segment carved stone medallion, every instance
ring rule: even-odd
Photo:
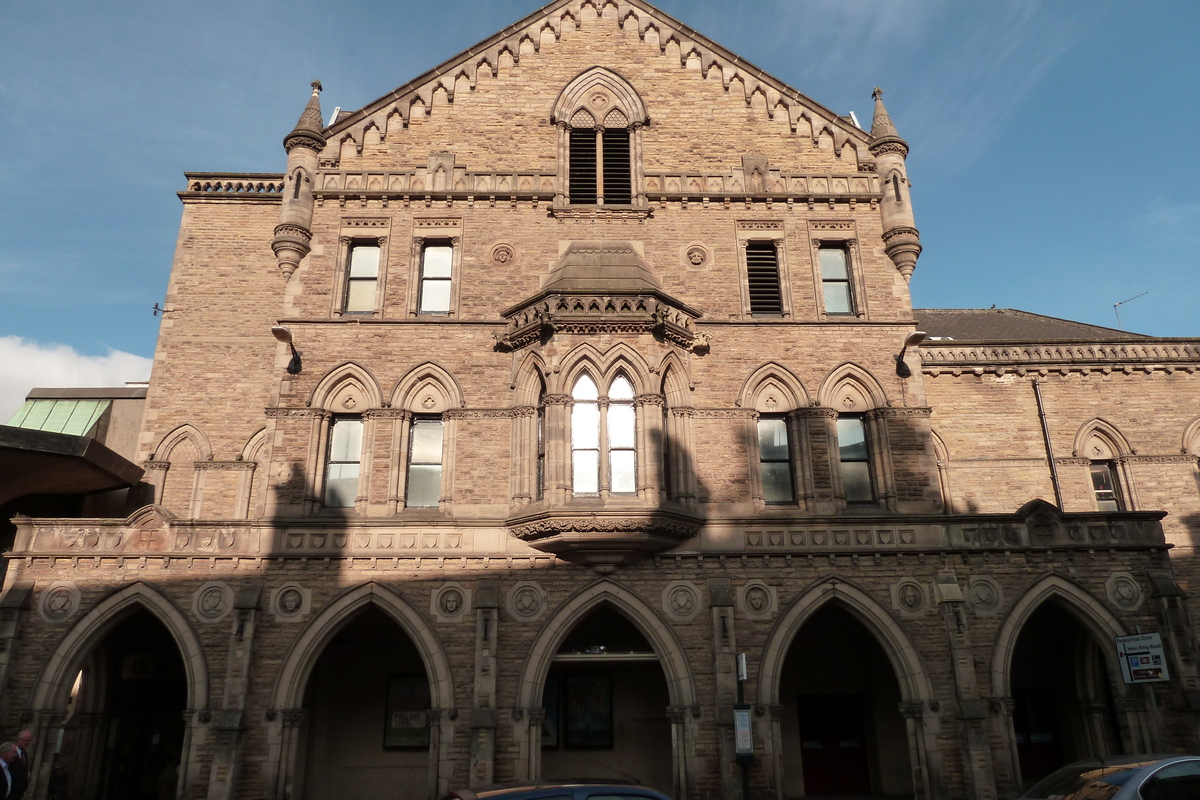
[[[192,607],[193,613],[200,621],[212,623],[217,622],[224,618],[232,608],[233,600],[233,591],[226,583],[218,581],[211,581],[202,585],[193,595]]]
[[[777,594],[775,588],[762,581],[755,580],[749,582],[740,588],[738,594],[739,605],[742,612],[748,617],[758,619],[767,619],[772,617],[777,609]]]
[[[1106,590],[1109,601],[1114,605],[1123,610],[1130,611],[1137,609],[1142,603],[1143,597],[1141,587],[1131,573],[1125,572],[1118,572],[1112,574],[1106,581]]]
[[[995,581],[990,578],[971,577],[968,581],[966,596],[968,604],[977,614],[988,615],[996,613],[1000,608],[1003,601],[1003,594],[1002,587]]]
[[[431,598],[431,613],[439,623],[451,623],[461,621],[469,609],[471,597],[470,590],[458,583],[448,583],[433,591]]]
[[[664,613],[673,620],[679,622],[685,622],[694,618],[701,609],[701,594],[699,588],[694,584],[688,581],[673,581],[663,590],[662,599],[662,606]]]
[[[311,610],[311,592],[305,587],[296,583],[289,583],[275,590],[272,594],[270,606],[277,621],[284,622],[301,622]]]
[[[914,579],[904,579],[893,585],[891,591],[893,608],[903,615],[916,616],[925,613],[927,601],[927,593],[923,586]]]
[[[531,581],[522,581],[514,585],[508,592],[506,607],[510,615],[517,619],[525,621],[533,621],[540,617],[546,609],[547,597],[545,590],[538,583]]]
[[[39,604],[39,613],[46,621],[55,623],[63,621],[75,614],[79,610],[81,599],[81,594],[74,582],[57,582],[52,584],[42,593]]]

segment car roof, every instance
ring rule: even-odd
[[[636,794],[655,797],[667,800],[666,796],[656,790],[633,782],[610,779],[581,779],[577,780],[511,782],[462,789],[452,790],[444,800],[455,798],[459,800],[496,800],[519,797],[532,798],[556,796],[579,789],[596,790],[605,790],[613,794]]]

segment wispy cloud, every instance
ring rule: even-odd
[[[1172,203],[1161,198],[1153,201],[1140,213],[1134,216],[1132,223],[1133,233],[1140,239],[1159,242],[1172,250],[1183,249],[1193,253],[1200,247],[1200,203]]]
[[[17,336],[2,336],[0,340],[0,424],[7,422],[20,406],[29,390],[35,387],[70,387],[121,386],[127,381],[148,380],[150,373],[152,359],[112,349],[104,356],[90,356],[81,354],[69,346],[61,344],[43,344]]]

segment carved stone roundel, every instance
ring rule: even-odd
[[[701,606],[701,593],[697,586],[689,581],[675,581],[665,587],[662,596],[663,611],[671,618],[679,622],[688,621],[697,615]]]
[[[998,588],[992,582],[980,580],[972,583],[969,589],[968,596],[969,603],[975,610],[986,613],[994,610],[999,606],[1000,596]]]
[[[1107,585],[1109,600],[1115,605],[1126,610],[1131,610],[1136,608],[1141,604],[1142,598],[1141,586],[1128,574],[1119,573],[1109,578]]]
[[[515,259],[515,252],[510,245],[502,243],[494,246],[491,252],[491,256],[494,263],[498,265],[506,265]]]
[[[300,590],[294,587],[289,587],[279,593],[277,603],[277,613],[283,616],[294,616],[299,613],[303,606],[303,596]]]
[[[210,582],[200,587],[193,596],[193,610],[196,616],[203,621],[212,622],[218,621],[228,613],[232,605],[232,591],[226,584],[219,582]]]
[[[463,597],[461,592],[453,587],[444,591],[439,595],[438,602],[439,608],[443,614],[450,616],[457,614],[462,609],[463,603]]]
[[[763,587],[755,586],[750,588],[746,591],[745,598],[747,603],[752,610],[756,612],[762,612],[769,606],[770,598],[768,593]]]
[[[707,252],[701,247],[695,246],[688,249],[687,254],[687,259],[692,266],[702,266],[707,260]]]
[[[41,606],[42,616],[49,621],[58,622],[66,619],[74,614],[78,610],[80,603],[80,595],[78,589],[72,584],[61,583],[51,586],[43,596]]]
[[[507,610],[514,617],[521,620],[533,620],[540,616],[546,608],[546,593],[539,584],[529,581],[522,581],[512,587],[507,596]]]

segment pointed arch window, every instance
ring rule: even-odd
[[[554,105],[551,122],[559,127],[559,186],[557,203],[571,205],[640,205],[645,203],[641,162],[642,128],[650,122],[646,109],[636,90],[623,78],[611,70],[597,66],[585,71],[566,85]]]
[[[592,116],[585,111],[580,111],[573,119],[568,134],[569,157],[569,200],[572,205],[596,205],[631,204],[633,182],[631,156],[630,130],[625,126],[625,117],[617,111],[611,112],[603,125],[596,125]],[[611,123],[621,127],[607,127]]]
[[[357,497],[361,466],[363,429],[363,420],[361,416],[339,416],[334,417],[330,423],[325,488],[325,506],[331,508],[354,508]]]
[[[602,491],[627,494],[636,492],[636,421],[633,386],[624,375],[617,375],[608,387],[607,393],[602,399],[595,381],[585,373],[576,382],[572,390],[571,434],[572,456],[572,486],[574,494],[596,494]]]

